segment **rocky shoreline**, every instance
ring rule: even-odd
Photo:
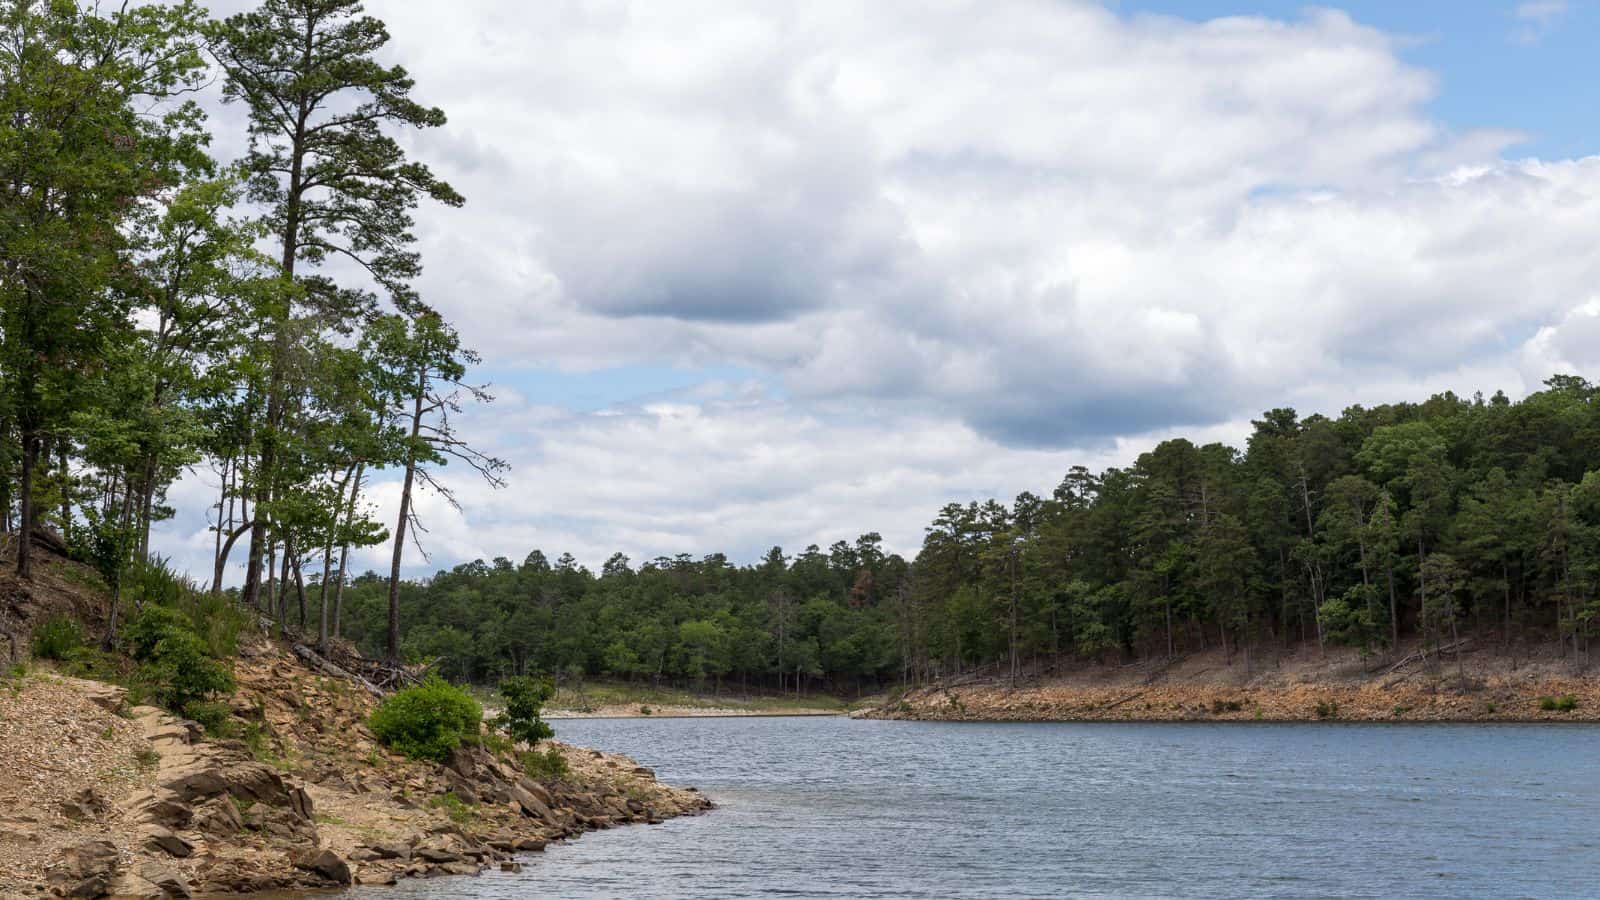
[[[122,689],[39,670],[12,679],[0,694],[0,758],[14,762],[0,776],[0,898],[43,896],[152,898],[391,884],[401,878],[478,874],[490,867],[518,870],[517,855],[593,830],[701,813],[713,805],[697,791],[660,784],[651,771],[626,758],[549,741],[567,763],[568,773],[552,779],[523,772],[515,754],[476,747],[459,749],[445,766],[390,755],[364,725],[374,700],[350,684],[311,673],[280,647],[264,642],[248,649],[235,666],[239,689],[230,701],[233,718],[247,725],[247,738],[206,739],[200,726],[151,707],[127,705]]]
[[[1302,650],[1251,673],[1215,654],[1198,655],[1172,663],[1082,670],[1054,677],[1012,681],[998,677],[972,677],[919,687],[852,715],[863,718],[932,721],[1061,722],[1135,721],[1406,722],[1600,722],[1600,682],[1582,661],[1507,657],[1484,651],[1460,660],[1408,656],[1394,664],[1376,664],[1350,653],[1328,652],[1308,661],[1311,651]]]

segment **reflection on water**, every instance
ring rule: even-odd
[[[409,882],[357,894],[401,900],[449,898],[592,897],[969,897],[1596,896],[1600,891],[1600,729],[1583,726],[1447,725],[959,724],[881,722],[828,719],[573,720],[557,723],[562,739],[630,754],[667,781],[700,787],[722,806],[706,816],[604,831],[526,858],[523,873]]]

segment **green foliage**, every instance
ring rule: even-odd
[[[1539,709],[1545,711],[1570,712],[1577,708],[1578,700],[1574,695],[1566,694],[1557,697],[1545,696],[1540,697],[1538,701]]]
[[[569,772],[569,767],[565,757],[553,747],[543,751],[533,750],[523,752],[519,757],[523,771],[531,778],[542,781],[555,780],[565,777]]]
[[[1222,714],[1230,712],[1237,712],[1243,710],[1243,702],[1236,700],[1228,700],[1218,699],[1213,701],[1211,709],[1214,714]]]
[[[408,757],[443,762],[466,739],[479,737],[482,709],[466,691],[436,677],[431,677],[422,684],[402,689],[384,700],[371,716],[369,724],[381,742]]]
[[[451,820],[457,824],[462,825],[468,824],[476,820],[478,814],[475,803],[464,801],[452,792],[432,797],[428,803],[430,807],[444,811]]]
[[[241,732],[231,721],[231,709],[227,703],[212,701],[196,701],[185,703],[181,713],[187,718],[199,723],[209,736],[227,738],[235,736]]]
[[[155,557],[148,561],[133,564],[124,578],[124,589],[130,599],[147,610],[154,604],[182,617],[183,625],[203,640],[210,655],[221,659],[236,655],[239,637],[251,628],[251,614],[227,596],[204,590],[190,579],[175,571],[165,558]]]
[[[32,636],[31,651],[35,658],[61,661],[71,660],[84,650],[85,642],[83,632],[76,619],[69,616],[57,616],[47,620],[35,628]]]
[[[499,692],[505,704],[504,710],[491,724],[495,727],[504,729],[513,741],[520,741],[531,745],[554,736],[554,729],[541,719],[542,708],[554,694],[554,684],[547,680],[523,676],[504,679],[499,686]]]
[[[228,666],[209,655],[209,646],[191,629],[189,619],[181,613],[164,606],[149,604],[126,626],[123,635],[133,658],[140,663],[136,679],[152,696],[169,709],[181,711],[190,704],[233,691],[234,681]]]
[[[1323,699],[1316,701],[1314,711],[1317,719],[1331,719],[1338,718],[1339,714],[1339,706],[1336,700],[1328,699]]]

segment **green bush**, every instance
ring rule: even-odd
[[[520,755],[520,762],[525,773],[536,780],[551,780],[561,778],[568,774],[569,768],[564,756],[555,749],[551,748],[545,751],[526,751]]]
[[[129,654],[137,661],[149,662],[155,659],[160,644],[169,637],[191,631],[187,618],[181,613],[169,607],[153,604],[146,604],[136,617],[130,620],[123,630],[123,638],[127,645]]]
[[[1317,719],[1328,719],[1337,718],[1339,714],[1339,706],[1336,700],[1320,700],[1316,702],[1315,712]]]
[[[133,658],[141,663],[135,679],[163,706],[181,712],[189,705],[234,690],[234,680],[228,667],[210,656],[208,644],[190,628],[188,618],[181,613],[164,606],[149,604],[125,627],[123,634]]]
[[[59,616],[46,621],[33,631],[31,652],[35,658],[62,661],[70,660],[84,649],[85,642],[82,630],[75,619],[65,616]]]
[[[231,717],[231,709],[227,703],[215,701],[193,701],[184,705],[182,712],[184,716],[200,724],[211,737],[234,737],[238,732]]]
[[[517,676],[503,680],[499,687],[499,692],[505,701],[505,710],[492,724],[505,730],[513,741],[522,741],[532,745],[541,740],[553,737],[554,732],[550,725],[541,719],[542,706],[554,695],[554,686],[550,681],[523,676]]]
[[[1565,694],[1558,697],[1543,696],[1539,700],[1539,708],[1544,711],[1551,711],[1570,712],[1578,706],[1577,698],[1570,694]]]
[[[385,699],[370,717],[369,724],[380,742],[409,757],[444,762],[465,739],[478,737],[482,715],[481,706],[465,691],[434,676],[420,685],[406,688]]]
[[[176,614],[187,628],[202,639],[210,655],[223,659],[236,654],[239,635],[251,626],[251,614],[225,596],[204,590],[186,577],[174,571],[165,559],[157,558],[147,563],[134,563],[124,577],[124,592],[130,601],[147,610],[154,606]]]

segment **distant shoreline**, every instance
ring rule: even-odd
[[[648,707],[650,712],[643,712],[637,705],[600,707],[590,711],[565,709],[552,709],[545,712],[544,717],[551,720],[604,719],[637,719],[732,718],[780,718],[835,717],[847,715],[845,711],[837,709],[796,709],[792,708],[754,709],[675,707]]]
[[[1557,656],[1547,650],[1511,656],[1489,648],[1425,662],[1398,654],[1394,665],[1341,650],[1318,651],[1314,646],[1296,648],[1258,662],[1249,675],[1236,655],[1231,661],[1217,651],[1127,667],[1086,667],[1045,677],[1011,681],[1000,676],[967,677],[915,688],[851,715],[858,718],[924,721],[1017,722],[1188,722],[1503,723],[1600,722],[1600,678],[1583,659]]]

